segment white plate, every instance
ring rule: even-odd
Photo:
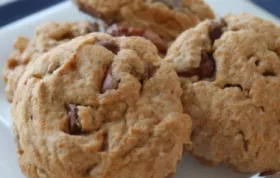
[[[2,74],[2,67],[11,49],[14,40],[19,35],[30,37],[33,35],[34,28],[39,24],[51,21],[72,21],[90,19],[81,13],[69,2],[64,2],[48,9],[4,27],[0,31],[0,71]],[[17,163],[11,128],[10,104],[6,102],[4,94],[4,85],[2,81],[0,81],[0,156],[0,177],[5,178],[24,178],[19,169]],[[216,167],[214,168],[204,167],[198,164],[194,159],[187,155],[185,155],[178,169],[176,178],[186,178],[184,177],[196,178],[257,178],[257,176],[247,175],[234,173],[230,169],[223,167]],[[229,12],[235,13],[246,12],[274,21],[275,23],[279,23],[276,17],[273,16],[246,0],[205,0],[210,4],[217,14],[221,16]]]

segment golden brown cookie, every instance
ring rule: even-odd
[[[167,40],[173,40],[183,31],[189,28],[194,26],[202,20],[206,19],[210,19],[214,18],[214,14],[208,5],[202,0],[116,0],[112,1],[96,0],[75,0],[76,3],[81,10],[95,17],[100,18],[110,24],[116,23],[120,26],[125,27],[132,27],[146,30],[148,29],[159,35],[163,38]]]
[[[185,32],[176,40],[169,50],[167,55],[166,60],[173,63],[177,72],[181,78],[182,85],[184,92],[182,99],[185,113],[189,114],[193,120],[193,128],[192,137],[193,147],[192,152],[194,156],[209,163],[210,162],[214,165],[221,163],[228,164],[238,171],[245,172],[259,172],[270,173],[280,171],[280,159],[279,155],[280,149],[279,141],[280,129],[279,119],[280,111],[280,28],[268,21],[246,14],[234,15],[230,14],[218,21],[205,21],[201,23],[196,27]]]
[[[40,57],[27,67],[26,71],[19,82],[14,99],[12,115],[20,166],[25,175],[29,178],[40,178],[44,177],[59,178],[162,178],[175,174],[177,162],[181,159],[183,145],[189,142],[191,127],[191,119],[183,113],[183,109],[180,98],[182,93],[178,76],[172,66],[160,60],[155,46],[147,40],[137,37],[123,37],[115,38],[109,35],[101,33],[93,33],[87,36],[79,37],[54,49]]]
[[[74,22],[72,23],[61,22],[57,23],[48,23],[44,25],[39,26],[36,30],[34,38],[30,40],[24,37],[18,37],[14,44],[14,48],[10,56],[7,60],[4,70],[3,74],[3,78],[6,84],[5,92],[8,100],[12,103],[14,93],[19,79],[25,70],[28,63],[42,54],[63,43],[72,39],[78,36],[85,35],[91,32],[99,31],[99,28],[97,24],[88,22]]]

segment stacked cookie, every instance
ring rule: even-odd
[[[18,152],[20,168],[28,178],[173,178],[176,172],[176,167],[182,156],[183,147],[203,164],[210,165],[225,164],[240,172],[251,173],[261,172],[261,175],[275,174],[280,170],[280,158],[276,157],[280,150],[279,143],[279,119],[280,109],[278,109],[280,86],[280,28],[270,22],[247,14],[227,15],[220,20],[212,20],[214,16],[208,5],[201,0],[162,1],[154,0],[128,0],[118,1],[76,0],[76,4],[83,11],[103,21],[105,25],[100,28],[98,24],[86,22],[62,23],[51,23],[38,28],[34,39],[18,38],[4,71],[7,98],[13,102],[12,112],[15,138]]]

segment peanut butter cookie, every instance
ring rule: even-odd
[[[92,33],[63,44],[46,53],[29,65],[19,82],[13,102],[13,122],[19,158],[19,163],[22,170],[28,178],[40,178],[44,177],[53,178],[165,178],[174,175],[177,163],[181,158],[183,145],[189,143],[191,128],[191,119],[183,113],[183,109],[180,98],[182,94],[179,78],[171,65],[160,60],[155,46],[147,40],[137,37],[114,37],[101,33]]]
[[[173,63],[178,74],[181,78],[181,81],[184,92],[182,99],[185,113],[189,114],[193,120],[193,125],[192,138],[193,146],[192,153],[200,160],[205,163],[216,165],[220,163],[225,163],[233,167],[235,170],[243,172],[262,172],[265,174],[276,172],[280,170],[280,159],[279,155],[280,149],[279,137],[280,133],[280,106],[280,27],[279,27],[268,21],[246,14],[234,15],[230,14],[218,21],[205,21],[201,23],[196,27],[185,32],[176,40],[169,50],[167,55],[166,60]]]
[[[75,0],[76,3],[81,10],[93,16],[101,19],[105,21],[109,24],[115,23],[122,27],[132,27],[144,30],[150,30],[156,33],[164,39],[169,41],[173,40],[183,31],[189,28],[194,26],[202,20],[206,19],[210,19],[214,18],[214,14],[208,5],[202,0],[116,0],[112,1],[100,0]]]

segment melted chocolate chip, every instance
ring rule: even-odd
[[[152,78],[155,73],[157,68],[150,62],[146,61],[144,63],[145,72],[144,70],[143,80],[146,80]]]
[[[260,60],[256,60],[255,63],[256,66],[259,66],[260,64]]]
[[[146,38],[146,39],[151,41],[157,48],[159,52],[163,53],[167,53],[166,52],[168,48],[168,42],[161,37],[156,33],[151,30],[137,29],[139,28],[129,27],[122,27],[115,25],[114,25],[109,28],[107,32],[114,36],[138,36]]]
[[[215,62],[213,58],[212,53],[210,53],[202,52],[201,56],[201,60],[200,65],[198,68],[193,68],[180,72],[178,72],[178,75],[181,77],[186,77],[186,78],[194,76],[199,76],[200,79],[207,78],[209,78],[213,76],[215,72]]]
[[[215,40],[219,39],[222,35],[224,31],[223,29],[226,25],[226,22],[223,20],[222,20],[219,22],[215,21],[211,23],[209,31],[209,35],[212,42],[213,44]]]
[[[163,40],[159,35],[150,30],[146,30],[143,35],[143,37],[149,40],[157,47],[158,51],[165,54],[167,52],[168,46],[168,42]]]
[[[275,73],[271,71],[267,71],[263,73],[263,76],[268,77],[270,76],[271,77],[277,76],[276,73]]]
[[[78,111],[76,105],[72,104],[66,104],[66,107],[65,105],[67,112],[68,121],[69,133],[72,135],[77,135],[81,133],[82,131],[80,122],[79,122],[77,113]]]
[[[107,68],[107,69],[103,82],[102,87],[100,93],[102,93],[102,94],[106,92],[107,90],[116,89],[118,88],[118,85],[120,81],[120,79],[113,78],[113,76],[111,74],[111,66],[110,64]]]
[[[104,152],[108,151],[109,146],[108,139],[108,134],[106,131],[103,136],[103,141],[102,145],[100,149],[100,151]]]
[[[103,14],[98,11],[90,6],[86,4],[82,3],[81,4],[78,0],[77,2],[78,6],[80,11],[82,11],[97,18],[102,18],[103,16]]]
[[[106,48],[115,54],[117,54],[120,50],[119,46],[113,43],[114,42],[106,41],[101,41],[97,43],[97,44],[102,46]]]
[[[65,40],[69,40],[74,38],[75,37],[73,33],[70,31],[68,32],[67,32],[63,34],[58,38],[55,39],[59,41]]]

